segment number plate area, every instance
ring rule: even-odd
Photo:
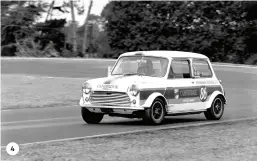
[[[101,108],[101,112],[106,113],[113,113],[114,112],[112,108]]]

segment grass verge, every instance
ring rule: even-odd
[[[257,120],[255,120],[221,124],[182,128],[173,129],[150,132],[131,134],[101,138],[85,139],[73,141],[67,141],[52,143],[20,146],[20,152],[15,156],[8,156],[2,147],[2,160],[43,160],[63,160],[67,161],[88,160],[102,160],[106,161],[119,160],[129,161],[134,160],[138,160],[142,161],[149,160],[159,161],[166,160],[174,160],[178,161],[182,160],[193,161],[206,161],[227,160],[229,161],[240,160],[254,161],[257,157]]]
[[[20,75],[6,74],[2,75],[1,85],[2,89],[1,88],[2,105],[1,110],[9,109],[30,108],[36,108],[62,106],[71,106],[78,105],[81,94],[81,87],[82,83],[87,79],[85,78],[81,78],[77,79],[71,78],[60,78],[56,77],[50,78],[51,77],[32,76]]]

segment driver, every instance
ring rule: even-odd
[[[155,74],[153,69],[153,65],[151,60],[149,59],[144,59],[146,60],[142,60],[147,62],[142,62],[138,68],[137,72],[140,73],[142,73],[146,75],[146,76],[150,76]]]

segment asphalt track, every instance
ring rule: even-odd
[[[157,126],[147,126],[142,124],[141,120],[137,119],[130,119],[105,117],[101,124],[95,125],[89,125],[83,122],[80,115],[80,107],[79,105],[71,107],[60,107],[36,109],[30,109],[8,110],[1,111],[1,146],[5,146],[9,142],[13,141],[19,144],[69,138],[78,137],[121,132],[153,128]],[[222,120],[227,120],[243,118],[256,117],[257,115],[257,68],[221,66],[213,66],[219,79],[221,79],[226,91],[228,102]],[[52,77],[63,77],[78,78],[89,77],[94,78],[106,76],[108,65],[113,65],[114,61],[86,60],[58,60],[60,59],[47,60],[31,59],[33,60],[21,59],[10,60],[8,59],[1,59],[2,74],[14,74],[37,75]],[[206,122],[203,114],[197,115],[180,116],[172,117],[168,117],[162,127],[169,126],[176,126],[182,124],[189,124],[201,122]]]

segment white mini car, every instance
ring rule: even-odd
[[[114,66],[108,74],[108,77],[102,78],[92,79],[85,82],[82,87],[82,96],[80,100],[81,112],[83,120],[90,124],[95,124],[100,122],[105,114],[112,116],[132,118],[141,118],[148,123],[155,124],[161,124],[166,116],[204,113],[205,117],[209,120],[218,120],[222,117],[224,110],[224,106],[226,103],[225,92],[221,84],[221,81],[217,79],[209,59],[205,55],[190,52],[170,51],[137,51],[135,52],[128,52],[120,55]]]

